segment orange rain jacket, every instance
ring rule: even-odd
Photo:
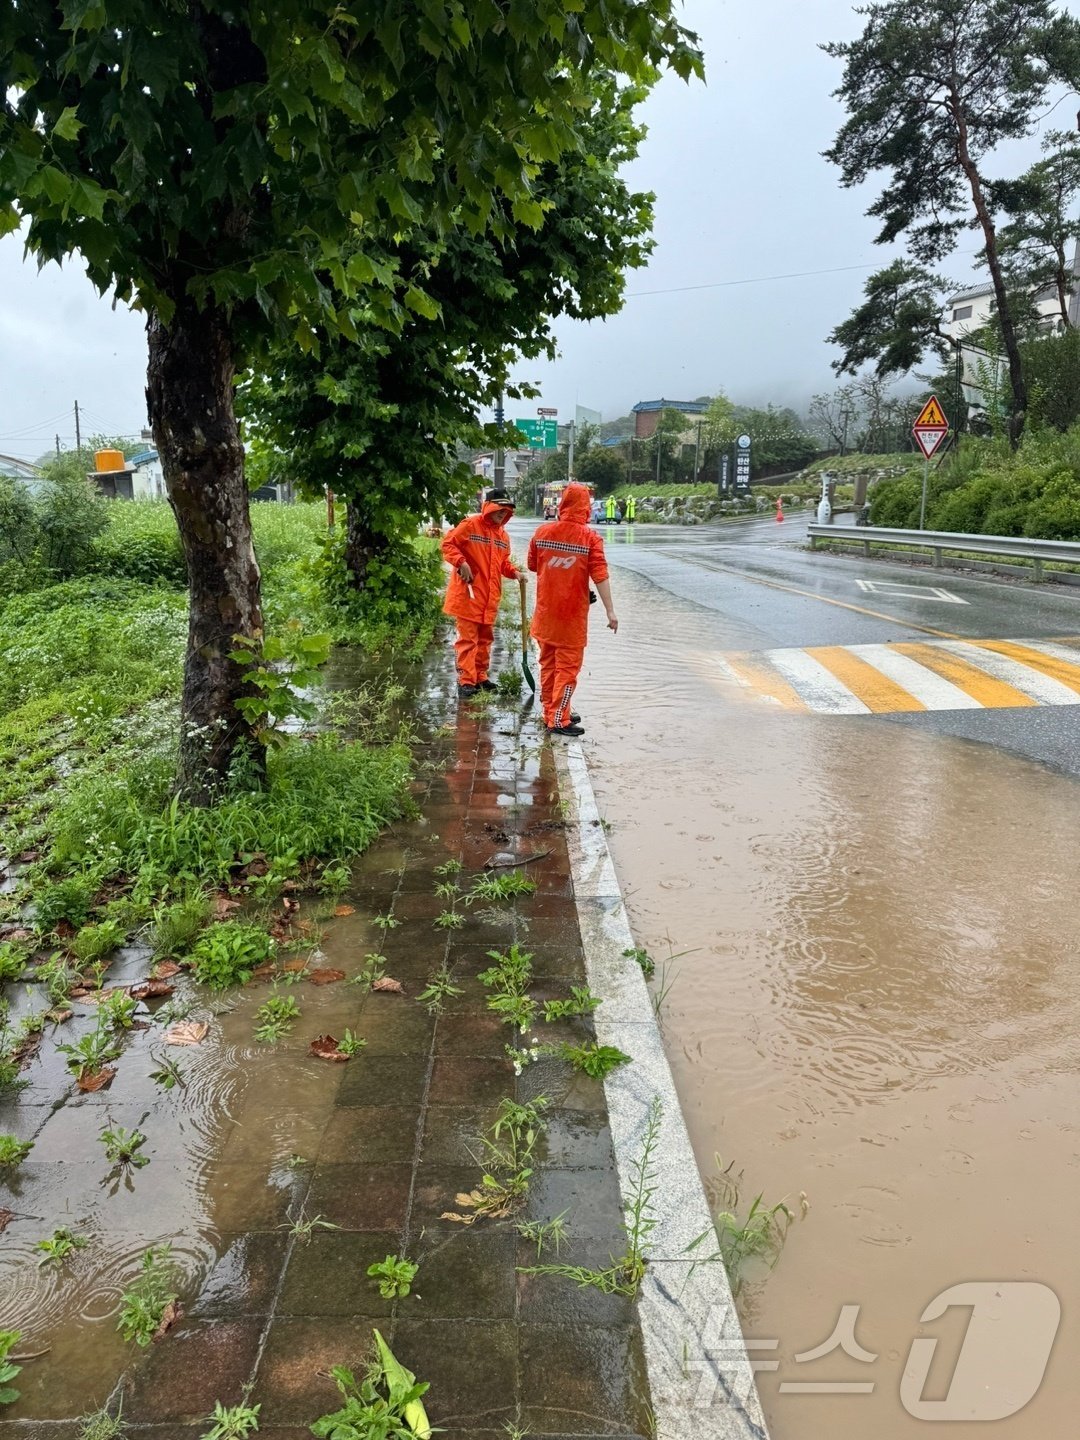
[[[500,606],[502,577],[516,579],[519,573],[510,558],[510,544],[504,529],[490,517],[505,506],[486,501],[480,515],[471,515],[444,536],[441,547],[443,556],[453,569],[443,606],[443,613],[477,623],[493,625]],[[473,572],[471,597],[468,586],[457,574],[458,567],[466,561]]]
[[[587,642],[590,582],[607,581],[609,573],[602,538],[587,525],[591,511],[591,494],[582,484],[570,483],[564,491],[559,504],[559,520],[538,527],[529,546],[527,568],[537,573],[537,591],[531,633],[536,640],[583,649]]]

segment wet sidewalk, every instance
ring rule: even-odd
[[[212,1088],[211,1063],[232,1074],[203,1114],[191,1093],[126,1097],[122,1084],[67,1106],[66,1141],[43,1094],[40,1139],[11,1208],[36,1217],[35,1235],[82,1212],[72,1170],[86,1166],[86,1205],[91,1204],[89,1161],[71,1149],[75,1129],[103,1117],[145,1130],[152,1163],[109,1201],[99,1245],[119,1247],[122,1257],[73,1308],[66,1334],[46,1334],[56,1317],[23,1327],[22,1351],[38,1350],[39,1333],[54,1350],[19,1376],[22,1399],[2,1412],[0,1435],[76,1437],[78,1415],[121,1398],[127,1433],[168,1439],[203,1435],[215,1403],[259,1405],[259,1431],[291,1440],[341,1403],[329,1369],[340,1364],[362,1374],[376,1326],[402,1362],[430,1385],[424,1405],[447,1440],[504,1440],[508,1433],[552,1437],[644,1437],[651,1433],[649,1397],[634,1300],[557,1277],[521,1274],[538,1256],[518,1226],[562,1216],[568,1233],[557,1259],[573,1265],[604,1267],[627,1247],[602,1085],[552,1056],[515,1070],[505,1048],[520,1043],[518,1032],[490,1011],[479,975],[515,944],[532,956],[532,1000],[565,999],[585,971],[555,768],[537,723],[502,702],[485,711],[465,706],[419,750],[418,818],[397,825],[364,855],[311,964],[334,977],[320,985],[312,972],[290,989],[302,1010],[289,1035],[273,1048],[252,1046],[253,1015],[270,987],[253,983],[211,1017],[211,1039],[198,1058],[202,1089]],[[548,1101],[527,1198],[514,1214],[472,1222],[460,1199],[482,1183],[485,1143],[505,1101],[534,1102]],[[162,1340],[135,1355],[114,1334],[116,1299],[146,1243],[168,1239],[182,1268],[183,1317]],[[536,885],[536,893],[464,903],[435,893],[456,879],[462,895],[483,875],[511,873],[510,856]],[[392,1253],[419,1266],[407,1297],[383,1300],[366,1269]],[[580,1043],[594,1033],[588,1018],[544,1023],[532,1027],[542,1044]],[[363,1045],[345,1064],[311,1057],[310,1041],[347,1030]],[[419,1001],[435,977],[442,998]],[[441,928],[448,908],[460,921]],[[0,1242],[22,1236],[17,1223]]]

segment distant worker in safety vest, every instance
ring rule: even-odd
[[[626,519],[628,524],[633,524],[636,520],[636,500],[632,495],[627,498],[626,505]]]
[[[610,495],[606,498],[605,507],[605,517],[608,524],[614,523],[616,516],[616,502],[614,496]]]
[[[573,736],[585,733],[570,705],[584,658],[590,600],[590,582],[595,585],[606,611],[608,628],[617,633],[618,623],[613,607],[603,540],[597,532],[589,528],[590,496],[585,486],[573,482],[566,487],[559,504],[559,520],[537,528],[529,547],[527,565],[537,576],[537,591],[531,633],[540,645],[541,693],[545,723],[550,734]]]
[[[521,574],[511,559],[509,542],[504,527],[514,513],[515,503],[504,491],[492,491],[483,503],[480,515],[471,515],[447,533],[442,541],[442,556],[452,568],[443,610],[456,619],[458,638],[455,644],[459,698],[470,698],[480,691],[497,691],[497,685],[488,678],[495,623],[501,600],[502,577],[517,580]]]

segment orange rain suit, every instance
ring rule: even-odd
[[[546,726],[557,729],[570,724],[571,702],[583,661],[587,637],[590,582],[606,581],[609,574],[602,537],[588,526],[591,510],[590,492],[581,484],[570,483],[563,492],[559,505],[559,520],[538,527],[529,546],[527,568],[537,573],[537,590],[531,633],[540,644],[541,694]]]
[[[503,527],[492,518],[507,507],[489,501],[484,503],[482,513],[468,517],[444,536],[441,545],[443,557],[453,567],[442,611],[456,619],[458,635],[456,643],[458,683],[474,687],[487,680],[494,634],[494,623],[500,606],[502,578],[517,579],[519,573],[510,558],[510,544]],[[456,571],[466,561],[474,574],[472,581],[465,583]]]

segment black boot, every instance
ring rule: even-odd
[[[477,683],[476,690],[492,693],[497,693],[499,689],[498,684],[488,679],[486,679]]]
[[[584,727],[575,723],[571,723],[567,725],[559,727],[548,727],[548,734],[554,736],[575,737],[585,734]]]
[[[467,699],[475,697],[478,691],[478,686],[459,683],[457,687],[457,694],[459,699]]]

